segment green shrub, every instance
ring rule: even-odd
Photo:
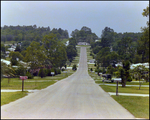
[[[96,70],[94,71],[99,73],[103,71],[100,69],[94,69]]]
[[[72,68],[72,70],[75,70],[73,71],[77,70],[77,68],[75,64],[74,64]]]
[[[57,73],[60,74],[61,74],[61,70],[59,69],[57,69]]]
[[[47,76],[46,75],[45,69],[41,68],[38,75],[42,78]]]
[[[127,81],[131,82],[132,80],[131,76],[128,76]]]
[[[33,79],[34,78],[33,74],[32,76],[30,72],[28,72],[27,71],[26,76],[28,76],[28,79]]]
[[[46,75],[49,76],[51,76],[51,70],[49,69],[47,69]]]
[[[54,70],[56,76],[58,73],[58,72],[56,68]]]

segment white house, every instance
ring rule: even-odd
[[[15,48],[8,48],[8,50],[13,51],[15,51]]]
[[[2,59],[0,60],[8,65],[12,64],[11,63],[11,62],[7,60]]]
[[[149,68],[149,63],[139,63],[135,64],[131,64],[130,69],[134,69],[136,66],[141,65],[146,66],[144,67]]]

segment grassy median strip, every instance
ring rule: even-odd
[[[14,101],[27,95],[28,91],[23,91],[25,92],[19,91],[17,92],[1,92],[1,106],[5,104],[7,104]]]

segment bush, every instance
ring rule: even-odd
[[[26,76],[28,76],[28,79],[33,79],[34,78],[33,74],[32,76],[30,72],[28,72],[27,71]]]
[[[128,76],[127,81],[131,82],[132,80],[131,76]]]
[[[59,69],[57,69],[57,73],[60,74],[61,74],[61,70]]]
[[[56,68],[54,70],[56,76],[58,73],[58,72]]]
[[[103,68],[102,73],[103,74],[107,73],[106,72],[105,68]]]
[[[38,71],[37,71],[33,73],[33,76],[38,76]]]
[[[51,70],[49,69],[47,69],[46,74],[48,76],[53,76],[51,74]]]
[[[57,68],[55,68],[54,71],[55,71],[55,75],[60,74],[61,74],[61,70]]]
[[[73,65],[72,70],[77,70],[77,69],[76,65]]]
[[[42,78],[47,76],[46,75],[45,69],[41,68],[38,75]]]
[[[99,73],[103,71],[100,69],[97,69],[94,71]]]

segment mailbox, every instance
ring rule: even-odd
[[[120,78],[116,78],[112,81],[117,82],[121,82],[123,80]]]
[[[118,82],[121,82],[123,80],[120,78],[116,78],[115,77],[114,82],[116,82],[117,86],[116,87],[116,96],[118,96]]]

